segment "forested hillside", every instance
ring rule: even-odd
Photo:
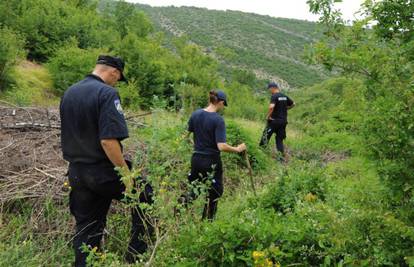
[[[228,11],[224,12],[193,8],[154,8],[122,2],[83,0],[12,0],[0,2],[0,266],[72,266],[74,255],[72,247],[74,219],[69,210],[69,195],[72,189],[67,177],[67,162],[62,159],[60,139],[59,100],[68,87],[92,71],[99,54],[121,55],[125,60],[128,83],[117,83],[129,130],[129,138],[123,141],[124,152],[134,163],[133,177],[144,176],[154,188],[154,204],[147,205],[140,202],[137,194],[128,195],[128,201],[113,202],[104,232],[102,249],[84,246],[89,266],[244,266],[267,267],[294,266],[414,266],[414,2],[387,0],[374,3],[367,2],[363,8],[367,17],[348,26],[333,6],[334,0],[308,0],[311,11],[322,16],[319,24]],[[246,155],[222,153],[224,169],[224,194],[219,202],[217,215],[214,221],[201,220],[201,215],[205,202],[206,186],[187,183],[193,146],[187,132],[189,115],[195,110],[206,105],[208,93],[212,88],[220,88],[228,94],[228,105],[222,114],[227,128],[227,142],[233,146],[245,141],[248,148]],[[259,148],[258,143],[264,127],[270,94],[264,89],[268,81],[281,78],[301,90],[284,90],[289,87],[284,82],[282,88],[297,104],[289,113],[287,131],[287,162],[279,163],[273,138],[267,148]],[[130,208],[139,207],[146,211],[145,219],[155,230],[153,235],[145,235],[149,248],[135,264],[127,264],[124,258],[130,234]],[[186,189],[196,190],[200,197],[189,207],[180,206],[177,200]],[[303,54],[303,47],[312,42],[311,46]]]
[[[231,73],[232,68],[239,68],[253,72],[258,79],[263,80],[273,79],[278,81],[286,87],[300,87],[314,84],[327,77],[327,73],[321,68],[307,64],[303,56],[304,48],[318,39],[322,36],[322,27],[315,23],[297,20],[278,18],[234,11],[219,11],[188,7],[153,7],[142,5],[137,6],[149,14],[156,27],[164,32],[169,36],[185,36],[193,42],[203,47],[205,51],[219,60],[222,66],[222,73]]]

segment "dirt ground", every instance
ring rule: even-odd
[[[0,101],[0,208],[6,203],[22,199],[28,199],[41,200],[50,197],[59,201],[66,195],[69,188],[66,175],[67,169],[67,163],[62,156],[60,141],[60,118],[58,108],[18,107],[8,103]],[[127,142],[124,153],[126,158],[133,159],[137,149],[144,150],[144,145],[138,142]],[[142,127],[146,126],[141,122],[142,115],[127,117],[128,125],[134,127]],[[144,117],[151,113],[143,113]]]
[[[26,108],[16,107],[9,104],[0,103],[0,203],[5,203],[12,200],[31,198],[40,198],[52,195],[53,198],[62,198],[64,194],[64,183],[66,179],[65,175],[67,167],[67,163],[63,160],[60,147],[60,127],[59,114],[57,109],[34,108]]]

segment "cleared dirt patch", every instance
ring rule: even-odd
[[[67,164],[62,158],[60,146],[60,125],[58,109],[32,108],[23,108],[6,105],[0,105],[0,202],[3,203],[20,199],[50,197],[60,199],[64,196],[64,186]]]

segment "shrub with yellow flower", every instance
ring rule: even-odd
[[[264,252],[260,251],[253,251],[252,255],[253,257],[253,259],[257,260],[263,258],[264,258],[265,255]]]
[[[257,267],[272,267],[276,266],[280,267],[280,265],[276,264],[277,265],[273,264],[272,260],[266,258],[266,253],[262,251],[254,251],[252,254],[252,256],[254,260],[254,266]]]
[[[309,202],[313,202],[317,200],[317,196],[310,192],[311,193],[309,193],[304,197],[305,201]]]

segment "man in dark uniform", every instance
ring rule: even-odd
[[[113,87],[119,80],[126,81],[123,75],[124,63],[120,58],[109,56],[99,56],[94,71],[84,79],[70,87],[65,93],[61,100],[60,106],[61,126],[61,139],[63,156],[69,163],[69,181],[71,186],[70,199],[70,210],[76,221],[76,233],[73,239],[73,244],[75,252],[75,266],[85,266],[87,254],[82,252],[82,244],[99,248],[106,222],[106,218],[112,199],[120,200],[124,198],[123,192],[133,190],[134,181],[129,181],[122,183],[118,174],[113,168],[118,167],[123,168],[127,171],[130,167],[123,157],[121,141],[128,137],[128,130],[122,109],[118,92]],[[151,229],[141,221],[142,211],[135,207],[132,211],[132,222],[131,237],[126,256],[127,261],[133,262],[137,253],[143,253],[147,247],[144,238],[145,230]],[[140,195],[140,202],[151,202],[152,188],[146,184],[143,191]]]
[[[197,181],[208,185],[207,200],[204,209],[202,219],[213,220],[217,211],[218,201],[223,193],[223,168],[221,158],[221,152],[225,152],[240,153],[246,150],[246,145],[243,143],[235,147],[226,143],[226,129],[224,119],[218,114],[227,104],[227,96],[222,90],[212,90],[209,94],[209,105],[205,108],[193,112],[189,120],[188,127],[188,131],[193,133],[194,145],[194,152],[191,161],[191,171],[188,176],[188,181],[191,184]],[[191,190],[182,196],[180,202],[186,206],[186,205],[198,197],[195,190]]]
[[[275,133],[276,147],[279,152],[280,152],[281,156],[280,160],[284,161],[286,157],[285,152],[283,141],[286,137],[287,115],[287,110],[293,108],[295,104],[289,97],[282,93],[280,91],[278,84],[272,82],[268,84],[268,88],[272,94],[268,112],[266,117],[267,121],[267,125],[263,132],[263,134],[260,142],[260,146],[263,147],[267,145],[273,133]]]

